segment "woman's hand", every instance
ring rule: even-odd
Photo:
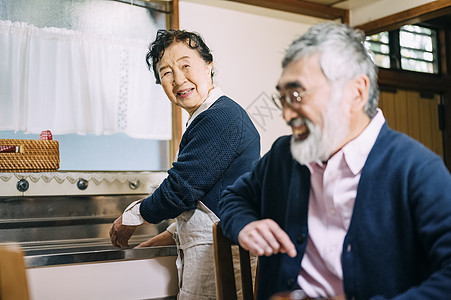
[[[117,247],[130,247],[129,243],[128,242],[130,238],[133,234],[136,229],[137,226],[133,226],[125,225],[122,224],[122,215],[115,220],[109,233],[112,244]]]
[[[134,248],[140,248],[156,246],[160,246],[175,245],[175,242],[172,236],[172,235],[173,234],[166,230],[165,231],[140,244]]]
[[[294,245],[287,234],[282,230],[276,222],[270,219],[263,219],[265,220],[254,221],[245,226],[240,232],[238,236],[238,241],[241,246],[252,254],[260,256],[264,255],[268,256],[279,253],[286,253],[291,257],[295,257],[297,253]]]

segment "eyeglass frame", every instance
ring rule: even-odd
[[[283,97],[280,95],[279,91],[275,91],[275,92],[271,94],[271,99],[275,105],[275,106],[281,110],[283,110],[284,106],[282,100],[283,99],[284,99],[285,103],[289,105],[292,108],[296,108],[296,105],[302,102],[303,98],[307,95],[324,86],[325,85],[321,85],[308,90],[300,91],[302,92],[294,91],[290,94],[286,95]],[[292,96],[295,100],[295,102],[292,101]]]

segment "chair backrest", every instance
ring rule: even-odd
[[[0,300],[30,300],[25,265],[21,248],[15,244],[0,244]]]
[[[217,296],[217,300],[233,300],[237,299],[237,286],[235,282],[235,271],[233,259],[233,253],[232,248],[239,248],[239,257],[241,276],[242,300],[254,300],[254,292],[252,276],[252,271],[249,252],[236,245],[230,240],[224,236],[221,228],[217,221],[213,227],[213,235],[215,259],[216,284]]]

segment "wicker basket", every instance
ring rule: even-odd
[[[18,153],[0,153],[0,172],[33,172],[56,171],[59,167],[59,146],[58,141],[52,140],[36,140],[14,139],[0,139],[0,146],[18,146]]]

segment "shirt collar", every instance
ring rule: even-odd
[[[385,121],[382,111],[378,108],[375,116],[373,117],[368,125],[361,134],[351,141],[345,145],[342,149],[344,158],[347,164],[351,171],[354,175],[358,174],[362,169],[373,146],[376,140]]]
[[[204,111],[208,109],[213,103],[221,97],[225,95],[222,90],[218,87],[214,87],[209,93],[209,94],[207,98],[189,118],[186,124],[187,128],[195,118]]]

